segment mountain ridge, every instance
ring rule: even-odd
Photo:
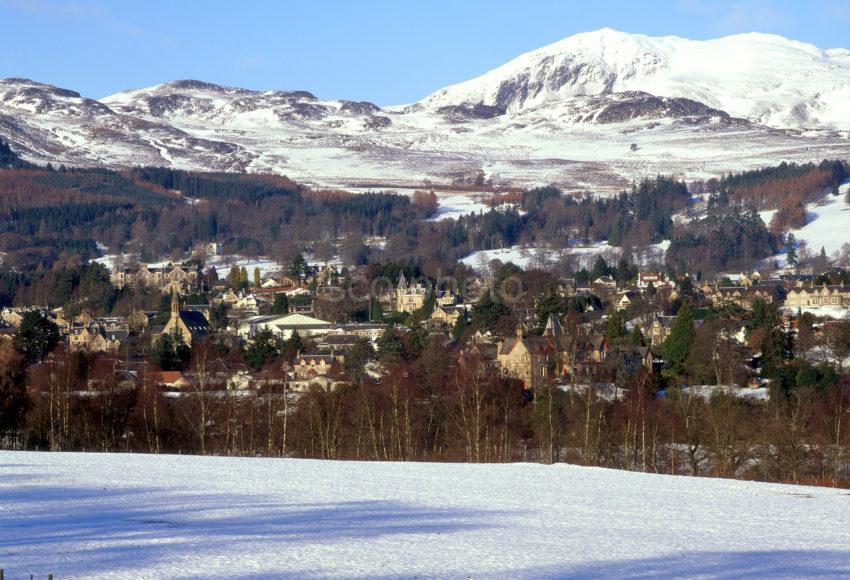
[[[440,89],[413,104],[383,107],[370,102],[320,98],[306,90],[253,90],[188,79],[123,91],[95,101],[73,91],[22,78],[0,79],[0,134],[30,161],[109,166],[160,165],[199,170],[273,172],[316,183],[351,185],[364,182],[397,181],[400,175],[411,182],[455,180],[480,171],[516,184],[556,183],[567,188],[616,188],[646,173],[672,173],[695,177],[774,163],[849,156],[850,150],[850,50],[827,50],[774,35],[751,33],[704,41],[635,35],[605,29],[570,37],[522,55],[476,78]]]
[[[800,111],[807,108],[814,115],[825,97],[836,96],[841,112],[825,121],[850,129],[850,58],[847,49],[824,49],[774,34],[747,33],[700,41],[673,36],[655,37],[603,29],[593,32],[581,33],[520,55],[503,65],[472,79],[440,89],[420,101],[428,106],[443,106],[447,104],[478,103],[520,111],[527,101],[536,104],[558,98],[639,90],[658,96],[690,98],[740,117],[776,128],[822,123]],[[774,71],[762,72],[757,65],[767,61],[774,63],[778,60],[791,67],[780,78]],[[751,96],[751,108],[735,100]],[[683,62],[698,69],[697,76],[683,66]],[[753,80],[763,81],[760,88]]]

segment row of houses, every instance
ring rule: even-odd
[[[583,378],[607,372],[606,364],[616,362],[626,373],[633,374],[643,368],[652,371],[659,362],[649,347],[611,347],[604,335],[589,333],[570,337],[565,334],[557,317],[551,315],[541,336],[527,333],[521,324],[517,326],[514,336],[500,338],[480,333],[473,335],[462,348],[460,355],[461,360],[475,361],[484,369],[492,369],[501,376],[518,380],[526,391],[533,391],[546,383],[556,383],[572,378]]]
[[[339,356],[319,354],[299,354],[290,365],[286,365],[281,373],[253,373],[242,363],[217,359],[208,362],[200,369],[196,368],[184,371],[151,371],[147,372],[131,371],[129,379],[160,387],[173,396],[183,393],[196,393],[202,390],[207,394],[213,394],[221,392],[233,392],[250,393],[269,388],[284,388],[291,393],[302,393],[314,388],[331,391],[349,383]]]
[[[131,325],[138,324],[142,328],[147,325],[148,317],[143,313],[128,317],[96,317],[86,310],[73,317],[67,317],[61,308],[52,310],[36,307],[16,308],[8,307],[0,311],[0,323],[11,331],[19,327],[26,312],[35,310],[55,323],[61,335],[67,342],[70,350],[75,351],[110,353],[118,353],[129,337]]]
[[[805,308],[809,308],[818,309],[823,307],[846,308],[850,308],[850,285],[824,285],[819,287],[796,287],[789,290],[785,300],[785,306],[792,309]]]
[[[186,263],[177,265],[169,264],[161,266],[141,263],[137,265],[126,267],[114,267],[110,276],[111,283],[117,288],[141,286],[160,289],[164,293],[176,292],[180,294],[186,294],[196,288],[198,283],[198,274],[197,269]]]
[[[827,308],[850,308],[850,285],[813,285],[813,276],[795,275],[784,275],[776,278],[764,279],[758,271],[748,273],[718,273],[713,283],[703,282],[698,288],[707,301],[714,306],[735,305],[745,309],[751,308],[756,301],[777,304],[789,310],[806,309],[817,310]],[[676,292],[672,285],[664,279],[663,275],[656,273],[641,273],[638,277],[638,285],[620,287],[610,282],[606,277],[595,280],[591,286],[604,291],[616,291],[614,302],[616,309],[624,310],[645,293],[650,284],[664,292],[667,300],[676,299]]]

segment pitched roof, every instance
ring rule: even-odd
[[[174,384],[183,379],[182,373],[178,371],[161,371],[150,373],[151,378],[156,382],[160,384]]]
[[[358,338],[357,335],[351,334],[328,334],[320,343],[320,345],[354,345]]]
[[[334,363],[336,359],[332,355],[316,354],[304,354],[300,356],[300,360],[307,362],[323,362],[329,365]]]
[[[531,336],[523,339],[523,342],[527,349],[531,354],[540,355],[550,354],[550,353],[554,352],[554,345],[548,337],[538,336]]]
[[[102,334],[109,340],[116,340],[122,343],[126,342],[129,336],[129,331],[125,330],[102,330]]]
[[[500,355],[506,355],[510,354],[515,346],[521,343],[530,354],[535,355],[545,355],[554,352],[554,345],[548,337],[540,336],[530,336],[524,338],[508,337],[502,344],[501,348],[498,353]]]
[[[279,328],[297,328],[301,327],[306,328],[319,328],[332,326],[332,323],[313,317],[298,313],[295,313],[282,316],[273,324]]]
[[[181,310],[179,314],[180,318],[192,333],[201,333],[209,331],[209,323],[205,316],[201,312],[193,310]]]

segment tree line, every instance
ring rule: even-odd
[[[254,396],[220,388],[215,380],[214,349],[194,349],[189,367],[195,381],[176,398],[155,387],[153,375],[142,372],[133,382],[118,378],[114,358],[61,352],[39,365],[26,367],[21,354],[6,344],[0,347],[1,430],[6,448],[276,456],[358,460],[504,462],[521,461],[564,462],[659,473],[700,475],[788,482],[846,485],[850,478],[848,447],[850,443],[850,390],[845,378],[821,389],[810,387],[797,389],[789,396],[758,403],[720,392],[708,398],[675,386],[658,395],[652,377],[643,371],[621,380],[619,393],[577,384],[566,391],[547,384],[528,398],[517,382],[482,370],[474,355],[459,357],[437,341],[426,341],[416,359],[396,358],[380,382],[351,370],[349,386],[329,392],[316,388],[297,396],[285,394],[282,379],[287,368],[282,359],[269,361],[256,376],[265,383]]]

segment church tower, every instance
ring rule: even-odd
[[[178,296],[176,290],[172,290],[171,305],[170,312],[172,320],[173,319],[179,318],[180,313],[179,308],[179,301]]]
[[[188,346],[191,346],[193,342],[205,336],[209,331],[209,322],[200,311],[192,310],[180,311],[179,294],[173,290],[172,292],[170,308],[170,318],[163,328],[161,332],[152,334],[153,341],[158,340],[159,336],[173,332],[179,332]]]

